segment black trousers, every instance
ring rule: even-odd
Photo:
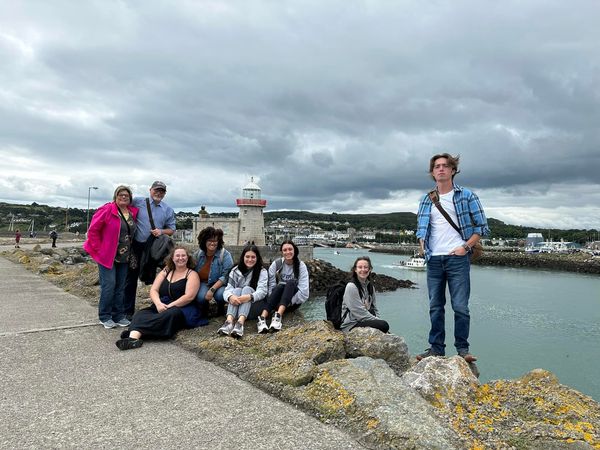
[[[298,290],[297,285],[295,281],[289,281],[284,284],[278,284],[267,298],[252,304],[250,312],[248,316],[249,319],[256,319],[265,310],[269,311],[269,316],[282,305],[286,307],[286,312],[290,312],[298,308],[300,305],[293,305],[291,301],[293,297]]]

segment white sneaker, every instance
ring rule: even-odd
[[[217,333],[220,335],[230,335],[233,330],[234,326],[233,322],[225,321],[225,323],[218,329]]]
[[[259,316],[257,320],[257,329],[259,334],[267,333],[269,330],[269,328],[264,317],[260,316]]]
[[[281,317],[279,313],[274,313],[269,329],[271,331],[280,331],[282,327],[282,321]]]

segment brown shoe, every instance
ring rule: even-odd
[[[420,361],[425,358],[432,356],[444,356],[441,354],[436,352],[430,348],[427,348],[423,353],[416,355],[416,360],[419,361]]]
[[[459,352],[459,356],[460,356],[468,363],[472,363],[476,361],[477,361],[477,357],[467,352]]]

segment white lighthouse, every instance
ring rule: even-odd
[[[263,209],[266,207],[267,201],[261,198],[261,189],[254,181],[254,177],[251,177],[250,181],[242,190],[241,198],[236,199],[236,203],[239,208],[239,217],[240,225],[238,241],[238,245],[242,245],[249,242],[253,242],[258,246],[265,246],[265,234]]]

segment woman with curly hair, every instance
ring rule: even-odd
[[[206,319],[202,319],[195,300],[199,287],[199,278],[194,269],[195,265],[193,259],[185,247],[176,245],[165,261],[165,268],[159,272],[150,290],[150,295],[153,305],[135,313],[128,330],[121,333],[121,339],[116,342],[117,347],[122,350],[132,349],[141,347],[143,343],[142,338],[167,339],[173,337],[177,331],[186,328],[193,328],[206,323]]]
[[[198,237],[199,251],[195,254],[196,264],[196,270],[200,278],[200,288],[197,295],[197,301],[204,318],[208,316],[209,308],[209,304],[216,303],[218,316],[223,314],[225,302],[223,296],[227,282],[227,277],[233,265],[233,260],[230,252],[224,248],[223,233],[222,229],[216,229],[212,226],[208,226],[199,233]]]

